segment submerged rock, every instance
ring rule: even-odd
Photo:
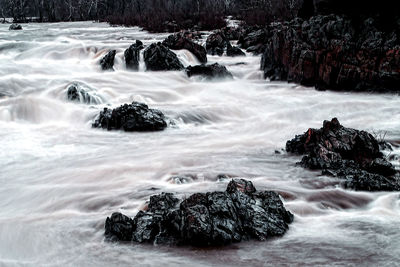
[[[136,40],[136,43],[131,45],[124,53],[126,66],[129,69],[137,71],[139,69],[140,51],[140,50],[144,48],[143,45],[143,44],[140,40]]]
[[[199,75],[204,76],[209,79],[216,78],[233,78],[232,74],[226,69],[226,67],[216,63],[212,64],[205,65],[207,64],[205,64],[193,66],[190,66],[186,68],[186,72],[189,77]]]
[[[115,56],[116,54],[116,50],[112,50],[108,53],[101,59],[100,64],[101,67],[103,71],[107,70],[115,70],[113,69]]]
[[[207,52],[205,48],[199,44],[195,43],[191,39],[187,38],[184,32],[181,32],[176,34],[170,35],[164,40],[162,44],[172,49],[176,50],[185,49],[193,53],[200,62],[201,63],[206,63],[207,61]]]
[[[264,240],[271,237],[284,235],[293,219],[293,215],[286,210],[278,194],[271,191],[257,192],[252,183],[243,179],[235,179],[230,182],[225,192],[196,193],[183,200],[179,200],[173,194],[165,193],[151,197],[146,211],[141,211],[132,219],[119,213],[115,213],[105,221],[105,235],[108,240],[132,241],[142,243],[202,246],[209,246],[224,245],[249,239]]]
[[[233,57],[240,56],[246,56],[246,54],[239,48],[235,46],[233,46],[230,44],[228,44],[227,49],[227,56]]]
[[[182,70],[184,67],[180,61],[175,53],[161,43],[154,43],[145,49],[144,54],[144,59],[146,66],[147,70],[152,71],[180,70]]]
[[[164,114],[160,111],[155,109],[151,109],[145,104],[137,102],[133,102],[132,104],[126,104],[119,107],[115,109],[111,109],[105,108],[99,115],[93,124],[93,127],[97,128],[101,128],[111,130],[117,130],[122,129],[126,131],[160,131],[165,129],[167,125]]]
[[[324,121],[322,129],[310,129],[302,135],[298,135],[293,139],[287,142],[286,149],[288,152],[305,155],[300,163],[301,166],[312,169],[322,169],[324,174],[329,174],[344,179],[344,186],[350,188],[358,190],[379,191],[396,191],[400,190],[400,181],[399,176],[393,165],[384,158],[380,150],[379,143],[372,135],[367,132],[343,127],[336,118],[329,121]]]
[[[23,29],[21,25],[17,24],[11,24],[9,28],[9,30],[22,30]]]
[[[91,88],[85,84],[80,82],[75,82],[71,84],[70,84],[67,89],[67,98],[68,100],[85,104],[92,104],[96,105],[99,104],[104,103],[104,98],[101,96],[97,94],[95,89]]]

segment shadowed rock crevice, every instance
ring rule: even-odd
[[[164,193],[151,197],[146,211],[141,211],[132,219],[119,213],[115,213],[105,221],[105,235],[108,240],[131,241],[142,243],[147,243],[177,245],[208,246],[219,246],[250,239],[265,240],[271,237],[284,235],[293,219],[293,215],[286,210],[278,194],[271,191],[257,192],[252,183],[242,179],[235,179],[230,182],[225,192],[196,193],[181,201],[171,193]]]

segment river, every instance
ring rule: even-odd
[[[168,34],[151,34],[136,28],[110,27],[106,24],[87,22],[24,24],[24,31],[9,31],[7,23],[0,26],[0,266],[245,266],[364,265],[394,266],[400,262],[400,193],[377,192],[357,192],[340,188],[337,179],[295,166],[300,157],[274,152],[285,147],[286,141],[312,127],[319,128],[324,120],[337,117],[344,126],[375,132],[390,141],[400,140],[400,96],[388,94],[321,92],[293,84],[265,81],[259,67],[260,57],[249,55],[236,58],[209,56],[209,62],[224,64],[234,76],[234,80],[206,81],[198,77],[188,78],[184,72],[145,72],[142,61],[139,73],[125,70],[123,51],[138,38],[146,45],[164,39]],[[296,216],[285,236],[263,242],[244,242],[221,248],[207,249],[109,243],[104,240],[104,220],[116,210],[133,217],[151,195],[163,192],[172,192],[184,197],[191,193],[225,189],[229,180],[217,179],[219,173],[251,179],[258,190],[275,190],[282,194],[284,205]],[[90,128],[94,118],[105,106],[113,107],[138,100],[163,111],[172,123],[165,131],[152,133],[128,133]],[[98,106],[67,102],[66,89],[73,82],[82,82],[96,90],[102,101]],[[111,49],[117,49],[115,72],[102,72],[97,62]],[[175,51],[185,66],[199,63],[189,51]],[[171,178],[177,175],[188,176],[187,183]]]

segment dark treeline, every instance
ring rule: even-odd
[[[32,16],[35,20],[42,22],[89,20],[107,21],[113,24],[132,25],[139,25],[153,31],[174,30],[170,28],[188,28],[196,25],[203,29],[214,29],[223,26],[225,15],[234,15],[243,19],[250,24],[264,24],[268,21],[291,18],[295,16],[302,0],[0,0],[0,14],[3,18],[10,17],[16,22],[23,22],[32,20]]]

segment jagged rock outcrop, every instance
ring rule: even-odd
[[[189,36],[184,33],[186,32],[181,32],[176,34],[170,35],[164,40],[162,44],[171,49],[177,50],[184,49],[185,49],[193,53],[200,62],[201,63],[206,63],[207,61],[207,52],[205,48],[199,44],[196,43],[186,36]]]
[[[21,25],[17,24],[11,24],[9,28],[9,30],[22,30],[23,29]]]
[[[112,50],[108,53],[101,59],[100,63],[101,69],[105,71],[109,70],[113,71],[114,61],[116,53],[116,50]]]
[[[128,70],[129,69],[137,71],[139,68],[140,54],[140,50],[144,48],[143,43],[139,40],[135,40],[137,41],[133,44],[124,52],[126,66]]]
[[[206,49],[208,54],[222,56],[226,47],[229,42],[229,41],[226,37],[222,31],[217,31],[209,35],[206,41]]]
[[[398,27],[392,27],[392,30],[382,30],[377,22],[372,18],[365,19],[358,28],[355,22],[343,16],[333,15],[322,16],[318,15],[304,21],[298,18],[290,22],[272,24],[262,31],[268,34],[264,43],[265,49],[262,57],[261,66],[265,76],[273,80],[286,80],[308,86],[315,86],[320,89],[371,91],[400,91],[400,20]]]
[[[293,139],[287,142],[286,149],[289,152],[301,155],[305,155],[299,164],[306,168],[323,170],[323,173],[336,176],[344,180],[343,186],[357,190],[378,191],[400,191],[400,177],[398,172],[391,163],[387,161],[380,150],[380,144],[372,135],[367,132],[343,127],[336,118],[329,121],[324,121],[322,129],[310,129],[302,135],[298,135]]]
[[[144,59],[146,66],[147,71],[157,71],[178,70],[182,70],[184,67],[180,61],[175,53],[161,43],[154,43],[145,49],[144,54]]]
[[[69,101],[78,102],[84,104],[93,104],[95,105],[100,104],[105,102],[105,99],[100,95],[96,92],[96,90],[83,83],[79,82],[73,82],[68,86],[67,91],[67,98]]]
[[[278,194],[271,191],[257,192],[255,188],[251,182],[243,179],[235,179],[230,182],[225,192],[196,193],[183,200],[178,199],[172,193],[164,193],[151,197],[147,210],[141,211],[132,219],[120,213],[115,213],[110,217],[106,219],[105,228],[105,235],[108,240],[119,241],[132,241],[142,243],[201,246],[213,246],[224,245],[245,240],[254,239],[263,241],[271,237],[284,235],[293,219],[293,215],[286,210]]]
[[[145,104],[137,102],[133,102],[132,104],[125,104],[119,107],[114,109],[104,108],[96,119],[92,126],[95,128],[101,128],[109,130],[122,130],[130,132],[133,131],[159,131],[164,130],[167,126],[164,114],[160,111],[155,109],[151,109]]]
[[[217,63],[213,63],[215,64],[205,64],[193,66],[189,66],[186,68],[186,72],[189,77],[194,76],[199,76],[197,75],[203,76],[209,79],[218,78],[233,78],[232,74],[228,71],[226,67]]]

